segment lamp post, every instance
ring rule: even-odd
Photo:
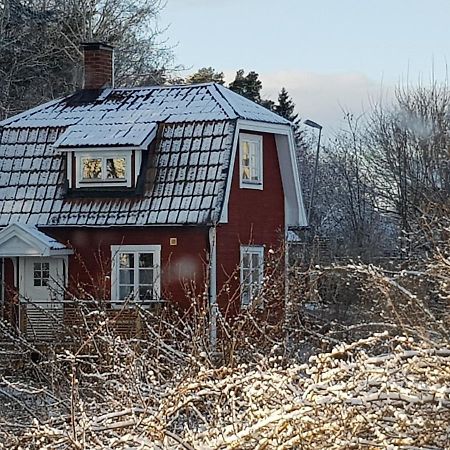
[[[322,129],[323,127],[317,123],[308,119],[304,121],[304,124],[308,126],[319,130],[319,134],[318,138],[316,154],[315,161],[311,191],[309,206],[307,214],[307,221],[309,226],[310,221],[311,213],[313,202],[315,191],[316,182],[318,166],[319,159],[320,145]]]

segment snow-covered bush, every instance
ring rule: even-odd
[[[21,401],[35,417],[31,423],[19,423],[15,420],[2,427],[0,448],[49,449],[284,449],[420,449],[446,449],[450,444],[450,349],[444,345],[419,342],[407,337],[393,337],[383,333],[349,344],[338,345],[331,352],[316,354],[305,365],[280,357],[267,356],[254,363],[214,368],[194,360],[197,370],[188,370],[182,366],[170,377],[166,376],[166,364],[153,357],[149,358],[134,342],[117,339],[109,343],[114,362],[109,367],[97,365],[92,355],[75,354],[67,351],[58,355],[56,364],[67,365],[66,388],[56,390],[47,385],[33,388],[36,397],[47,391],[47,405],[30,406],[31,386],[16,383],[8,385],[15,398],[27,391],[27,399]],[[53,414],[43,415],[46,407]]]

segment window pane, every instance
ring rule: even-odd
[[[153,282],[153,270],[149,269],[142,269],[140,270],[139,271],[139,284],[152,284]]]
[[[244,141],[242,145],[242,155],[243,161],[242,161],[244,166],[249,166],[250,150],[250,146],[248,141]]]
[[[134,282],[134,271],[132,270],[127,270],[121,269],[119,272],[119,284],[133,284]]]
[[[258,268],[260,264],[259,259],[259,254],[255,253],[252,253],[251,257],[252,259],[252,268]]]
[[[120,268],[133,268],[134,266],[134,254],[130,253],[121,253],[119,254]]]
[[[126,162],[125,158],[106,158],[106,179],[125,179],[126,175]]]
[[[260,272],[257,267],[252,271],[252,284],[254,284],[257,288],[260,282]]]
[[[243,268],[250,268],[250,254],[248,253],[244,253],[243,256]]]
[[[249,142],[244,141],[242,144],[242,159],[241,163],[242,167],[242,179],[245,180],[250,180],[251,173],[250,168],[250,151]]]
[[[153,254],[151,253],[141,253],[139,256],[139,267],[144,268],[152,268],[153,266]]]
[[[153,300],[153,287],[152,285],[149,285],[145,286],[140,286],[139,289],[139,299],[142,300]]]
[[[131,298],[133,290],[133,286],[123,285],[122,284],[119,288],[119,297],[122,301],[123,300]]]
[[[244,285],[242,288],[241,297],[241,301],[242,305],[246,306],[250,304],[250,292],[249,287],[248,285]]]
[[[259,181],[260,179],[260,153],[258,145],[256,143],[252,143],[251,148],[250,158],[251,178],[252,181]]]
[[[250,168],[247,166],[243,166],[242,171],[242,179],[245,180],[250,180],[251,178]]]
[[[101,158],[82,158],[82,165],[83,171],[82,178],[85,179],[94,179],[94,180],[102,178],[102,162]]]

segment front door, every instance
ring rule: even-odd
[[[42,340],[53,339],[55,332],[62,325],[63,315],[64,269],[64,261],[62,258],[40,257],[22,257],[19,262],[19,286],[20,298],[26,312],[26,328],[27,336]]]

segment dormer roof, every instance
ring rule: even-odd
[[[78,124],[69,126],[55,143],[54,147],[60,150],[72,151],[81,148],[87,148],[92,149],[109,147],[116,148],[123,148],[141,150],[147,149],[149,145],[156,135],[158,124],[154,123],[109,124],[91,125],[82,125]]]

